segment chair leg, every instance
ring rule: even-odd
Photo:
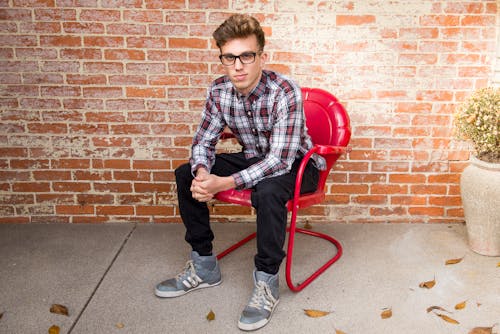
[[[234,244],[223,251],[221,252],[216,256],[219,261],[221,259],[230,253],[244,245],[256,237],[256,233],[254,232],[252,233],[243,239]]]
[[[302,290],[334,263],[342,256],[342,248],[341,244],[337,240],[330,236],[326,234],[309,230],[293,227],[291,226],[289,229],[289,238],[287,254],[286,267],[286,279],[288,287],[294,292],[298,292]],[[294,240],[295,232],[305,234],[311,236],[320,238],[330,242],[336,247],[337,251],[333,257],[332,257],[320,267],[311,275],[302,282],[298,284],[294,284],[292,280],[292,268],[293,256]]]
[[[336,239],[326,234],[322,233],[295,227],[295,223],[293,226],[288,227],[289,237],[287,252],[286,267],[285,271],[286,273],[286,281],[289,289],[295,292],[301,291],[334,263],[342,256],[342,246]],[[337,251],[333,257],[332,257],[320,267],[311,275],[305,279],[302,283],[294,284],[292,280],[292,268],[295,232],[315,237],[317,237],[330,242],[336,247]],[[217,259],[221,259],[230,253],[244,245],[256,237],[256,233],[254,232],[221,252],[217,255]]]

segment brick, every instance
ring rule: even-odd
[[[464,15],[466,16],[461,17],[461,22],[459,23],[463,26],[490,26],[490,27],[495,25],[495,17],[493,16],[486,16],[468,15]]]
[[[142,6],[142,1],[140,0],[113,0],[111,1],[109,0],[102,3],[102,7],[105,8],[141,8]]]
[[[172,206],[156,206],[150,205],[152,206],[138,206],[136,207],[136,211],[137,215],[157,215],[161,216],[172,215],[174,214],[174,210]]]
[[[66,80],[68,84],[87,85],[99,85],[106,84],[106,76],[104,75],[91,75],[71,74],[67,74],[66,76]]]
[[[120,180],[141,181],[146,181],[150,180],[150,174],[149,172],[141,171],[113,171],[113,178],[116,180]]]
[[[67,124],[61,123],[31,123],[27,125],[28,129],[31,133],[54,134],[63,134],[68,132],[68,129]]]
[[[130,183],[116,182],[106,182],[104,183],[94,182],[94,187],[95,191],[101,192],[122,193],[128,193],[132,192],[132,186]]]
[[[115,135],[125,134],[126,135],[130,135],[134,134],[138,135],[141,134],[146,135],[150,134],[149,126],[145,124],[126,124],[122,125],[111,125],[111,133]]]
[[[410,195],[412,196],[404,195],[402,196],[398,195],[394,195],[392,196],[391,197],[390,204],[393,205],[413,205],[411,206],[420,205],[425,205],[427,202],[427,197],[425,196],[420,196]]]
[[[208,43],[206,39],[196,38],[169,38],[168,44],[169,48],[178,48],[199,49],[206,49],[208,45]]]
[[[134,184],[134,188],[135,192],[140,193],[168,193],[172,191],[173,189],[173,185],[166,183],[145,183],[137,182],[135,183]]]
[[[56,214],[67,215],[69,215],[94,214],[94,206],[86,205],[60,205],[56,206]]]
[[[54,182],[52,186],[54,190],[54,191],[63,192],[74,192],[76,193],[87,192],[91,189],[90,184],[91,183],[81,182]]]
[[[126,194],[122,194],[122,195],[117,196],[117,203],[122,205],[127,204],[139,204],[144,206],[145,205],[153,205],[155,201],[155,196],[151,194],[131,195]]]
[[[374,15],[337,15],[336,18],[336,22],[337,26],[350,25],[354,25],[356,26],[361,25],[372,24],[376,22],[376,16]]]
[[[74,176],[76,180],[86,180],[99,181],[112,180],[112,173],[109,171],[98,171],[78,170],[74,172]]]
[[[62,9],[54,8],[52,9],[34,9],[35,19],[38,21],[76,21],[76,9]]]
[[[127,38],[126,39],[126,46],[130,48],[141,48],[152,49],[162,49],[166,48],[167,44],[166,38],[162,37],[129,37]]]
[[[45,171],[33,171],[33,179],[37,181],[58,180],[71,180],[71,172],[67,171],[61,171],[47,170]]]
[[[83,64],[84,72],[104,74],[102,73],[110,74],[123,73],[124,71],[124,64],[116,62],[87,62]]]
[[[0,43],[3,47],[12,46],[37,46],[37,40],[36,36],[28,35],[15,35],[11,36],[7,35],[0,35]]]
[[[137,74],[139,75],[110,75],[109,78],[109,83],[113,85],[146,85],[147,83],[147,76],[145,75],[141,75]],[[131,99],[125,99],[120,101],[123,104],[127,104],[128,101],[135,101]]]
[[[163,22],[163,12],[159,10],[127,10],[123,12],[124,21],[142,22],[149,23],[159,23]]]
[[[121,14],[119,10],[91,9],[82,9],[80,15],[80,19],[83,21],[112,22],[119,21],[121,20]]]
[[[95,22],[90,23],[78,22],[63,22],[62,25],[63,29],[65,33],[75,33],[80,34],[78,33],[87,34],[101,34],[105,33],[105,31],[104,24]]]
[[[115,35],[146,35],[147,29],[146,30],[146,25],[139,24],[117,23],[112,23],[114,24],[109,24],[106,26],[107,32],[108,34]],[[150,31],[151,29],[151,25],[149,27]],[[152,33],[151,33],[151,35],[156,35]]]
[[[69,109],[87,109],[91,110],[102,109],[104,104],[102,100],[98,99],[64,99],[63,102],[64,108]]]
[[[32,14],[31,10],[27,9],[11,8],[0,8],[0,20],[5,21],[31,21],[32,19]]]
[[[96,206],[96,214],[99,215],[133,215],[134,213],[134,207],[132,206]]]
[[[123,92],[121,87],[111,87],[107,86],[109,87],[84,87],[83,90],[83,96],[86,97],[112,98],[121,97],[123,96]]]
[[[80,36],[40,36],[40,46],[44,47],[48,47],[52,46],[57,47],[75,47],[82,46],[82,40]]]
[[[168,160],[163,161],[159,160],[134,160],[133,163],[133,169],[144,169],[148,170],[155,169],[170,169],[170,164]]]
[[[459,26],[460,24],[460,16],[456,15],[425,15],[420,17],[420,25],[425,26]]]
[[[166,67],[164,63],[127,63],[126,66],[127,73],[132,74],[161,74],[165,73],[166,69]]]
[[[166,121],[165,118],[165,114],[162,112],[129,112],[128,115],[128,121],[133,122],[139,122],[158,123],[163,123]]]
[[[166,94],[165,93],[165,89],[163,88],[143,88],[131,87],[127,87],[126,90],[126,96],[129,97],[153,98],[164,98]]]
[[[12,184],[12,191],[16,193],[17,192],[39,193],[40,192],[49,192],[51,191],[49,182],[16,182]]]
[[[439,207],[430,207],[426,206],[424,207],[410,207],[408,210],[409,214],[414,215],[439,216],[443,216],[444,212],[444,209]]]
[[[102,59],[102,51],[98,49],[86,48],[77,48],[73,49],[61,49],[60,54],[62,59],[75,59],[82,60],[80,59],[97,60]]]
[[[104,55],[105,59],[114,60],[143,60],[145,59],[145,55],[144,51],[138,50],[105,50]]]
[[[124,38],[119,36],[85,36],[83,40],[84,45],[87,47],[120,47],[124,46]]]

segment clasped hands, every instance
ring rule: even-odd
[[[235,187],[235,183],[232,176],[224,177],[219,176],[209,173],[206,169],[202,167],[197,170],[196,175],[192,182],[190,189],[192,193],[192,197],[200,202],[207,202],[211,200],[218,192],[233,188]]]

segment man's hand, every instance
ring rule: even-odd
[[[215,195],[217,193],[224,190],[230,189],[235,187],[235,183],[233,177],[230,176],[226,177],[221,177],[213,174],[209,174],[207,170],[203,168],[198,168],[196,177],[193,179],[192,184],[190,189],[192,193],[192,197],[196,199],[201,202],[207,202],[211,200]]]

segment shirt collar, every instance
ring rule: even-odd
[[[251,103],[257,100],[266,93],[267,89],[267,85],[268,77],[266,71],[263,70],[262,73],[260,80],[256,86],[248,95],[249,96],[244,96],[238,92],[234,89],[236,88],[232,87],[239,99],[246,99]]]

